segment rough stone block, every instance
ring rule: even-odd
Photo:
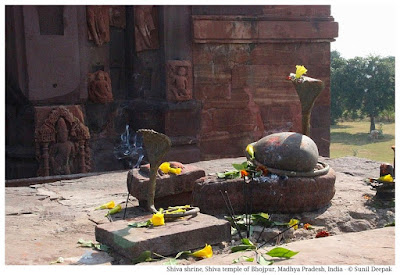
[[[147,228],[134,228],[127,225],[133,221],[123,220],[105,224],[98,225],[95,230],[96,241],[111,247],[118,253],[130,259],[136,258],[143,252],[147,250],[166,256],[173,255],[181,251],[190,250],[192,251],[198,248],[202,248],[207,244],[213,245],[225,241],[230,241],[231,237],[230,230],[230,225],[228,221],[200,213],[194,217],[179,219],[169,222],[168,221],[162,226]],[[145,221],[151,217],[142,217],[135,221]]]
[[[182,204],[189,204],[192,202],[186,200],[182,201],[182,199],[188,199],[188,196],[178,196],[179,194],[186,193],[191,194],[195,181],[200,178],[205,176],[205,171],[192,165],[184,165],[184,169],[182,169],[182,173],[178,175],[169,175],[157,176],[156,182],[155,203],[156,207],[161,207],[160,201],[165,202],[167,197],[168,206],[172,206]],[[149,177],[137,169],[133,169],[129,171],[127,180],[128,190],[130,194],[138,199],[142,203],[147,200],[148,189],[149,185]]]

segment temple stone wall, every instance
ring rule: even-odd
[[[214,158],[241,156],[246,145],[266,134],[284,130],[301,131],[300,105],[294,87],[284,79],[299,64],[307,66],[310,76],[325,81],[326,88],[315,104],[311,122],[312,137],[319,147],[321,155],[329,156],[329,130],[330,95],[329,86],[330,44],[337,35],[337,24],[331,16],[329,6],[75,6],[6,6],[6,179],[34,177],[41,173],[43,164],[37,154],[35,136],[40,124],[37,119],[38,110],[59,110],[73,106],[81,111],[82,128],[87,127],[90,135],[83,145],[75,145],[76,153],[82,148],[87,151],[76,156],[91,156],[81,171],[92,172],[127,169],[126,164],[114,158],[113,149],[121,141],[120,136],[129,124],[131,132],[147,127],[166,134],[172,139],[172,148],[167,158],[185,163]],[[46,155],[46,147],[41,146],[41,155]],[[65,119],[67,128],[71,132],[69,119]],[[49,131],[57,133],[54,123]]]
[[[322,80],[328,85],[318,99],[313,110],[311,124],[312,137],[317,144],[321,155],[329,157],[330,131],[330,42],[337,36],[338,26],[330,15],[330,6],[321,6],[313,8],[309,6],[264,6],[257,9],[253,6],[246,15],[231,15],[239,10],[238,6],[224,11],[224,15],[218,15],[219,8],[204,7],[195,9],[196,15],[192,16],[193,24],[193,41],[194,97],[202,102],[201,129],[199,135],[200,151],[203,159],[238,156],[242,153],[247,144],[271,133],[283,131],[301,132],[301,109],[299,100],[295,90],[286,78],[290,73],[295,71],[295,65],[304,65],[308,70],[308,75]]]

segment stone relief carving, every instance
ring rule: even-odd
[[[95,103],[100,103],[104,104],[105,103],[112,102],[113,100],[112,88],[111,83],[111,79],[108,73],[100,70],[93,73],[89,73],[88,76],[88,96],[89,100]]]
[[[87,16],[88,32],[88,38],[93,41],[98,47],[110,41],[110,32],[109,28],[110,24],[109,6],[87,6],[86,11]]]
[[[87,173],[90,169],[90,152],[88,144],[90,137],[89,129],[75,116],[64,106],[60,106],[53,109],[40,127],[37,127],[35,131],[36,157],[39,162],[39,169],[37,173],[38,176],[61,175],[80,173]]]
[[[126,25],[126,11],[125,6],[111,6],[110,11],[110,26],[112,26],[120,28],[125,29]]]
[[[174,60],[167,63],[167,100],[172,101],[186,101],[192,99],[192,71],[191,62],[187,61]]]
[[[138,52],[146,50],[157,49],[159,46],[158,34],[157,25],[157,9],[153,6],[134,6],[135,33],[135,37],[136,51]]]

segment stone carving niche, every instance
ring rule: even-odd
[[[178,60],[174,60],[172,61],[168,61],[167,66],[167,101],[186,101],[192,99],[192,67],[190,61]]]
[[[49,113],[49,107],[36,107],[36,128],[35,133],[36,157],[40,164],[37,176],[63,175],[81,173],[85,173],[90,171],[90,152],[88,144],[90,137],[89,129],[83,123],[83,114],[78,106],[69,106],[68,110],[65,106],[53,107]],[[42,116],[47,114],[47,117]]]
[[[112,102],[113,100],[112,88],[111,83],[111,79],[108,73],[100,70],[96,72],[88,74],[88,94],[89,100],[90,100],[95,103],[100,103],[104,104],[105,103]]]

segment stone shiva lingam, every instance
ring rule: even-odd
[[[225,213],[226,208],[219,194],[223,192],[229,194],[233,208],[236,213],[244,213],[248,211],[249,203],[251,200],[251,212],[264,211],[279,213],[298,213],[315,210],[327,206],[335,193],[335,182],[336,178],[334,170],[324,163],[318,161],[319,154],[317,145],[310,137],[310,116],[314,102],[323,89],[324,85],[320,80],[302,76],[307,70],[302,66],[297,66],[296,74],[292,74],[288,77],[293,83],[298,93],[302,107],[303,125],[303,134],[292,132],[284,132],[272,134],[264,137],[259,140],[248,145],[246,151],[247,162],[233,166],[244,170],[221,173],[218,177],[208,176],[204,181],[196,183],[194,190],[194,205],[200,206],[203,212],[212,214]],[[251,192],[243,192],[247,187]],[[232,177],[243,176],[244,179]]]

